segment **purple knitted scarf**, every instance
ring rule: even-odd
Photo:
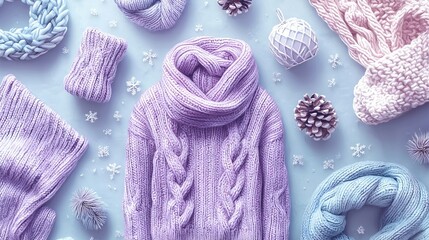
[[[165,108],[169,116],[180,123],[196,127],[210,127],[226,125],[241,116],[248,107],[258,86],[258,71],[249,45],[243,42],[230,39],[211,39],[207,42],[205,38],[197,38],[177,47],[167,55],[164,65],[164,73],[162,82]],[[205,93],[195,82],[208,85],[201,88],[209,90]],[[220,77],[217,83],[214,79]],[[189,81],[191,75],[193,79]]]

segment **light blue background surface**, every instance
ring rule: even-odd
[[[77,130],[89,139],[90,147],[73,173],[49,204],[57,212],[57,219],[50,240],[70,236],[77,240],[94,239],[115,239],[116,231],[123,233],[124,225],[121,207],[125,161],[125,148],[128,118],[140,94],[134,96],[126,92],[126,82],[133,76],[142,83],[142,91],[160,80],[162,63],[167,51],[180,41],[200,35],[240,38],[248,42],[252,47],[260,70],[261,84],[273,97],[281,109],[286,132],[287,165],[289,172],[292,205],[290,239],[299,239],[302,215],[312,193],[319,183],[333,171],[323,169],[323,160],[335,159],[335,169],[362,160],[388,161],[403,164],[419,179],[429,186],[428,169],[410,160],[405,147],[407,141],[415,131],[428,130],[429,105],[418,108],[391,122],[377,126],[368,126],[358,121],[352,109],[353,88],[365,70],[349,57],[345,46],[316,13],[307,1],[289,0],[275,0],[255,1],[249,13],[235,18],[229,17],[220,9],[215,0],[208,0],[208,6],[204,5],[205,0],[190,0],[180,20],[174,29],[162,32],[152,33],[128,21],[111,0],[69,0],[68,4],[70,11],[69,31],[62,43],[47,54],[30,62],[11,62],[0,58],[0,78],[9,73],[14,74],[39,98],[58,113]],[[127,39],[129,46],[125,59],[120,64],[113,87],[112,100],[106,104],[88,103],[69,94],[63,88],[63,78],[67,74],[78,49],[83,31],[91,26]],[[286,18],[297,17],[308,21],[318,35],[320,50],[316,58],[291,70],[286,70],[276,62],[269,51],[267,38],[272,26],[278,23],[274,10],[281,7]],[[326,95],[336,108],[340,123],[332,138],[325,142],[315,142],[299,131],[294,121],[293,110],[297,102],[304,94],[314,92]],[[107,202],[109,216],[107,225],[98,232],[85,230],[73,217],[70,206],[71,195],[80,187],[91,187]],[[349,214],[347,232],[358,239],[367,239],[377,228],[379,209],[368,208]],[[28,7],[19,2],[5,4],[0,9],[0,28],[22,27],[27,24]],[[357,143],[372,145],[371,149],[363,158],[354,158],[349,147]],[[106,169],[107,164],[114,162],[122,166],[121,173],[111,180]],[[142,61],[144,52],[153,49],[158,56],[152,67]],[[333,70],[328,62],[329,55],[339,53],[343,65]],[[110,145],[110,158],[97,158],[98,145]],[[85,121],[85,115],[89,110],[98,112],[99,119],[93,124]],[[293,166],[291,158],[295,154],[304,156],[304,166]],[[274,84],[272,72],[281,72],[283,81]],[[119,123],[113,119],[113,111],[119,111],[124,117]],[[329,89],[327,80],[335,77],[338,84]],[[362,225],[366,230],[365,235],[358,235],[356,229]],[[109,128],[113,130],[112,136],[103,135],[102,130]],[[195,24],[202,24],[205,31],[195,32]],[[113,20],[118,22],[117,28],[110,28],[108,23]],[[98,16],[90,15],[91,8],[98,10]],[[61,53],[64,46],[70,50],[68,54]]]

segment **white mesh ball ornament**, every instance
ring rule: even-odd
[[[316,35],[307,22],[301,19],[293,18],[285,19],[280,9],[276,9],[277,15],[281,23],[275,26],[274,26],[269,36],[270,48],[278,62],[283,65],[288,69],[300,64],[314,57],[318,51],[318,43]]]

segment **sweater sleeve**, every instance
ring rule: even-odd
[[[288,178],[285,163],[285,158],[283,130],[280,114],[277,111],[267,122],[267,127],[262,137],[262,141],[260,147],[260,155],[262,171],[263,185],[262,208],[263,206],[263,240],[275,240],[288,239],[289,231],[290,204]]]
[[[125,218],[125,239],[151,240],[151,231],[150,227],[151,223],[151,188],[152,166],[152,162],[155,150],[155,146],[154,142],[150,136],[146,134],[148,131],[145,125],[138,121],[138,113],[136,110],[131,117],[129,129],[129,133],[127,145],[127,160],[125,178],[125,185],[123,206]]]

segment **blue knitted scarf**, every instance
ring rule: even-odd
[[[354,239],[344,233],[347,211],[354,209],[359,209],[365,205],[369,205],[383,208],[383,213],[380,222],[380,230],[369,239],[376,240],[425,240],[429,239],[429,197],[426,188],[408,172],[405,168],[391,163],[366,161],[353,164],[335,172],[318,186],[313,195],[310,203],[306,209],[302,226],[302,240]]]

